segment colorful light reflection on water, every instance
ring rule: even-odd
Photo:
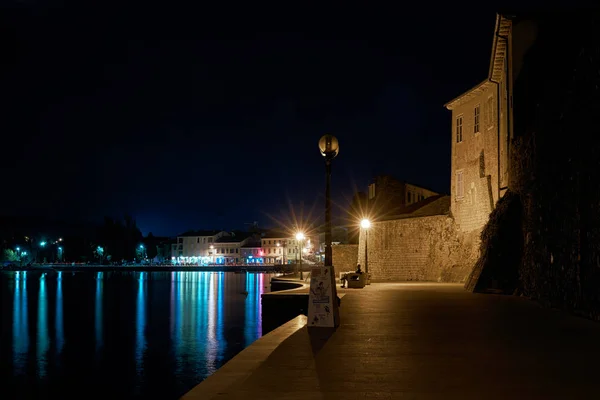
[[[13,354],[0,360],[2,375],[3,398],[64,397],[92,391],[95,396],[153,398],[177,398],[212,373],[241,350],[262,335],[260,294],[268,290],[270,274],[207,272],[53,272],[0,272],[2,323],[0,354]]]

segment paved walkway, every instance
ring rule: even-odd
[[[325,342],[305,327],[298,329],[255,365],[251,372],[240,375],[215,392],[198,386],[189,398],[252,399],[444,399],[600,399],[600,324],[557,311],[544,309],[525,299],[507,296],[472,294],[464,291],[460,285],[375,283],[362,290],[349,290],[341,303],[341,327]]]

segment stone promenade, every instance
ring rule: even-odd
[[[325,341],[322,335],[330,335],[325,331],[300,327],[306,320],[302,317],[264,337],[248,348],[183,398],[192,399],[338,399],[600,399],[600,323],[572,316],[559,311],[544,309],[529,300],[507,296],[472,294],[464,291],[460,285],[441,284],[381,283],[371,285],[362,290],[347,290],[342,302],[340,327]]]

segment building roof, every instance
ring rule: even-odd
[[[379,174],[372,178],[372,180],[371,184],[375,183],[376,185],[377,183],[377,179],[389,179],[405,185],[409,185],[413,186],[429,191],[433,193],[439,194],[440,193],[428,187],[403,180],[396,179],[394,176],[387,174]]]
[[[447,215],[450,211],[450,196],[446,195],[434,195],[436,196],[431,196],[423,200],[409,205],[402,209],[401,212],[395,213],[391,213],[377,220],[379,221],[384,221],[408,218],[421,217],[439,215]]]
[[[504,62],[507,48],[506,41],[501,39],[509,34],[512,23],[512,18],[502,14],[497,14],[492,47],[492,51],[490,59],[490,65],[487,78],[483,81],[472,88],[443,105],[450,110],[468,101],[479,94],[488,87],[501,79],[504,66]]]
[[[177,236],[180,237],[200,237],[204,236],[206,237],[210,236],[214,236],[221,232],[224,232],[221,230],[199,230],[197,231],[191,230]]]
[[[279,231],[270,231],[265,233],[262,237],[264,239],[287,239],[292,237],[292,235],[288,233],[286,233]]]
[[[229,236],[222,236],[215,241],[216,244],[221,243],[238,243],[242,242],[245,238],[241,238]]]
[[[217,239],[215,243],[238,243],[243,241],[253,236],[254,234],[250,232],[231,232],[231,234],[227,236],[223,236]]]

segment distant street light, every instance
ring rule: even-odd
[[[46,247],[44,246],[48,243],[46,241],[42,241],[41,243],[40,241],[40,246],[42,247]]]
[[[146,257],[145,246],[142,244],[139,245],[140,253],[140,257],[141,259],[145,259]]]
[[[295,237],[298,242],[299,258],[299,272],[300,280],[304,279],[303,278],[302,265],[302,248],[303,248],[302,244],[304,239],[305,239],[305,235],[301,232],[297,232]]]
[[[369,280],[368,269],[368,233],[369,229],[371,226],[371,222],[367,219],[362,219],[360,223],[361,228],[363,228],[365,233],[365,264],[366,284],[370,284]]]

